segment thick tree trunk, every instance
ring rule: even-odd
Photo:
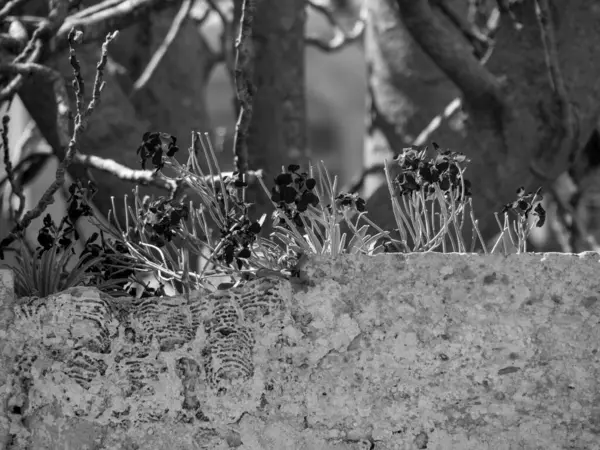
[[[531,191],[539,186],[550,186],[560,173],[568,169],[568,156],[563,152],[558,160],[553,161],[565,147],[582,148],[595,126],[600,104],[600,60],[595,42],[600,38],[600,29],[596,26],[600,13],[598,5],[592,0],[565,1],[559,0],[552,2],[550,23],[556,38],[557,61],[566,87],[566,103],[562,104],[551,83],[540,28],[534,9],[534,2],[524,2],[517,15],[524,27],[518,32],[505,17],[496,38],[495,52],[484,70],[478,67],[465,40],[449,38],[450,30],[425,1],[396,0],[399,16],[414,39],[462,92],[465,118],[461,128],[440,127],[430,138],[445,147],[466,153],[472,160],[466,177],[472,181],[475,211],[483,235],[488,238],[498,231],[493,213],[513,199],[517,188],[522,185]],[[382,187],[370,198],[369,209],[376,208],[374,219],[388,228],[394,227],[386,188]],[[388,59],[370,75],[372,85],[399,58],[414,68],[402,53]],[[573,108],[577,123],[571,131],[564,116],[565,106]],[[411,87],[396,84],[395,89],[403,92],[412,91]],[[406,104],[396,100],[395,107],[406,111]],[[377,35],[368,34],[366,38],[380,41]],[[538,171],[532,168],[534,160]],[[539,172],[547,174],[547,180]]]
[[[281,166],[296,163],[303,164],[307,162],[305,80],[304,34],[305,22],[305,0],[259,0],[254,19],[253,36],[255,55],[254,82],[256,90],[254,97],[252,118],[249,131],[248,146],[249,168],[253,170],[262,169],[265,174],[265,181],[268,187],[273,186],[273,177],[281,171]],[[259,186],[252,186],[248,193],[249,200],[255,203],[252,213],[256,219],[264,213],[270,213],[273,209],[269,199]]]

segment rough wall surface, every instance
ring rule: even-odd
[[[341,257],[338,261],[312,260],[307,271],[310,286],[297,286],[281,280],[258,279],[242,289],[192,294],[188,300],[179,297],[138,300],[115,300],[92,289],[77,288],[43,299],[22,299],[12,305],[0,291],[0,326],[0,379],[0,449],[134,449],[345,450],[372,449],[600,449],[600,276],[600,256],[594,252],[577,255],[547,254],[496,256],[424,254]]]

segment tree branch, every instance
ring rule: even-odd
[[[450,32],[441,24],[434,14],[427,0],[396,0],[402,20],[414,39],[456,86],[462,91],[466,103],[473,106],[489,109],[490,105],[503,106],[500,84],[493,74],[483,68],[473,54]]]
[[[559,109],[561,132],[558,144],[550,147],[531,163],[530,168],[535,175],[545,180],[555,180],[558,176],[568,165],[568,159],[577,152],[579,141],[578,120],[570,100],[560,66],[554,27],[551,20],[549,0],[535,0],[535,8],[539,26],[549,78],[555,102]]]
[[[480,59],[484,56],[491,44],[490,39],[476,27],[474,23],[470,22],[467,18],[457,12],[448,4],[447,0],[433,0],[433,4],[442,12],[463,35],[466,38],[473,48],[474,53],[477,58]]]
[[[22,73],[16,73],[14,77],[0,90],[0,103],[5,101],[12,97],[16,93],[18,92],[25,80],[25,75]],[[42,43],[37,39],[33,45],[33,49],[24,63],[28,64],[32,64],[39,59],[42,53]],[[24,54],[25,50],[16,58],[12,64],[19,64],[20,56]]]
[[[0,10],[0,21],[7,17],[13,10],[24,4],[30,0],[9,0]]]
[[[78,139],[86,127],[87,117],[93,112],[95,102],[99,101],[98,97],[104,85],[102,78],[102,71],[107,61],[109,43],[113,40],[117,32],[106,36],[105,42],[102,46],[102,54],[97,66],[97,72],[93,92],[93,98],[85,111],[79,111],[75,120],[75,127],[65,157],[60,163],[57,169],[54,182],[48,187],[35,207],[24,215],[22,219],[18,220],[16,225],[7,237],[0,241],[0,251],[5,248],[21,236],[34,219],[38,217],[45,211],[48,206],[54,202],[54,195],[63,184],[66,171],[77,151]],[[71,48],[71,61],[73,68],[75,83],[75,90],[79,101],[82,94],[79,84],[77,80],[80,79],[79,66],[75,56],[73,47],[76,42],[76,35],[74,29],[69,35],[69,44]]]
[[[174,19],[162,43],[153,55],[140,76],[135,82],[133,86],[133,93],[143,88],[148,82],[178,34],[182,26],[185,22],[193,5],[193,0],[183,0],[179,10]]]
[[[81,11],[68,17],[58,31],[54,39],[57,52],[66,47],[65,40],[71,28],[76,28],[84,31],[87,43],[103,39],[110,30],[118,29],[122,29],[134,23],[140,17],[153,10],[163,10],[176,4],[178,0],[105,0],[105,1]]]
[[[347,32],[342,28],[334,14],[334,12],[323,3],[318,3],[313,0],[308,0],[308,5],[323,15],[333,29],[334,36],[328,41],[316,36],[309,36],[305,37],[305,44],[316,47],[325,52],[331,52],[336,51],[353,42],[360,38],[364,32],[366,23],[364,15],[364,8],[362,8],[361,15],[351,30]]]
[[[177,186],[175,181],[169,179],[156,176],[155,170],[138,170],[132,169],[111,159],[107,159],[92,155],[76,153],[73,159],[73,164],[81,165],[87,168],[92,168],[116,177],[121,180],[128,181],[136,184],[152,186],[167,190],[173,192]],[[250,184],[256,181],[257,177],[261,174],[261,171],[247,171],[247,180]],[[209,176],[205,176],[204,180],[208,185],[212,182],[218,182],[220,176],[216,175],[213,177]],[[223,178],[233,177],[233,172],[222,172]]]
[[[248,151],[247,146],[248,134],[252,117],[253,107],[253,100],[255,88],[254,83],[254,48],[252,38],[252,29],[255,11],[258,0],[244,0],[242,8],[241,23],[239,34],[236,43],[236,51],[235,76],[237,97],[240,104],[239,116],[236,125],[234,140],[234,164],[239,175],[239,180],[243,181],[248,168]]]
[[[23,211],[25,203],[25,198],[23,192],[22,185],[16,183],[16,180],[10,157],[10,151],[8,139],[8,125],[10,118],[8,114],[5,114],[2,120],[2,129],[1,134],[2,140],[0,143],[4,152],[4,161],[6,176],[10,184],[11,190],[11,194],[13,194],[19,199],[19,205],[15,214],[16,218],[20,217]],[[10,204],[11,197],[9,194],[9,206]],[[12,214],[12,208],[9,208]]]

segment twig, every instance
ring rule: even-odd
[[[20,6],[21,6],[29,0],[9,0],[0,10],[0,21],[1,21],[9,15],[12,11]]]
[[[74,14],[69,17],[70,20],[77,20],[81,19],[88,18],[100,12],[104,12],[119,5],[124,0],[106,0],[90,6]]]
[[[83,116],[83,111],[85,100],[85,83],[82,75],[81,74],[81,68],[74,49],[73,45],[71,45],[69,51],[69,61],[73,69],[74,76],[73,85],[76,96],[76,105],[77,113],[76,120],[82,120]],[[78,42],[81,38],[81,32],[76,31],[73,29],[69,35],[69,40],[72,44],[73,41]],[[76,121],[76,125],[78,125]]]
[[[252,28],[257,0],[244,0],[243,2],[240,22],[241,24],[238,38],[235,47],[237,52],[236,57],[235,70],[236,92],[240,107],[234,138],[234,164],[240,181],[244,181],[244,176],[248,169],[248,151],[247,146],[248,134],[253,112],[253,100],[255,88],[253,79],[254,77],[254,49],[252,39]]]
[[[15,180],[14,173],[10,156],[10,151],[8,137],[8,125],[10,118],[8,114],[5,114],[2,121],[2,130],[1,134],[2,140],[1,144],[4,151],[4,161],[6,176],[10,184],[12,194],[16,195],[19,200],[19,205],[17,211],[14,216],[17,220],[21,215],[23,211],[25,203],[25,199],[23,193],[22,186],[18,185]],[[9,205],[10,203],[10,197],[9,199]],[[11,212],[12,208],[10,208]]]
[[[177,186],[175,181],[164,178],[156,177],[156,170],[135,170],[109,159],[102,158],[97,156],[78,153],[74,157],[72,163],[81,165],[91,169],[95,169],[114,176],[123,181],[129,181],[136,184],[155,186],[170,191],[174,191]],[[247,180],[250,184],[256,181],[257,176],[261,175],[261,171],[247,171]],[[234,172],[223,172],[222,176],[232,178]],[[205,176],[204,180],[207,184],[211,183],[211,176]],[[219,181],[216,175],[213,181]]]
[[[13,228],[9,235],[0,242],[0,250],[7,247],[15,240],[19,238],[35,218],[39,217],[54,200],[54,195],[64,183],[65,173],[73,158],[76,153],[78,144],[78,140],[85,127],[86,123],[85,117],[81,117],[81,113],[78,111],[71,140],[70,140],[65,158],[61,161],[56,171],[55,181],[47,188],[35,208],[27,212],[22,219]],[[103,85],[102,78],[102,71],[107,61],[108,45],[116,36],[117,32],[108,34],[102,47],[102,55],[97,67],[97,72],[94,89],[93,98],[84,115],[89,115],[93,110],[93,103],[98,101],[97,97],[100,93]],[[72,48],[75,44],[75,30],[72,30],[69,36],[69,43]],[[77,66],[73,65],[75,80],[79,77]],[[81,91],[76,90],[76,94],[81,96]]]
[[[555,101],[559,108],[560,114],[560,123],[563,133],[557,146],[548,146],[548,152],[542,155],[547,162],[540,164],[540,158],[531,162],[530,169],[533,174],[546,181],[555,180],[560,173],[564,171],[568,160],[577,150],[579,133],[578,122],[574,108],[571,104],[560,66],[555,33],[550,14],[550,6],[548,0],[535,0],[535,9],[540,31],[549,78]],[[546,165],[545,169],[539,166]]]
[[[40,74],[45,76],[56,77],[58,73],[52,69],[46,66],[39,64],[26,62],[28,63],[0,63],[0,75],[14,75],[19,74],[29,76],[35,74]]]
[[[353,42],[360,38],[363,34],[366,26],[365,11],[363,6],[361,14],[357,21],[351,30],[347,32],[342,28],[334,14],[324,3],[318,3],[313,0],[309,0],[308,5],[323,15],[333,29],[334,35],[330,40],[326,41],[319,37],[313,36],[307,36],[304,44],[316,47],[323,51],[328,52],[336,51]]]
[[[138,170],[132,169],[113,160],[77,152],[73,157],[71,165],[80,165],[89,169],[94,169],[113,176],[121,180],[131,182],[136,184],[152,186],[169,191],[174,191],[177,186],[176,181],[171,181],[165,178],[157,177],[154,170]],[[14,167],[13,172],[18,173],[30,162],[42,156],[51,156],[51,154],[40,155],[39,153],[35,153],[22,160]],[[262,176],[262,170],[255,171],[249,170],[246,179],[249,184],[255,183],[258,176]],[[223,172],[222,176],[226,178],[233,178],[233,172]],[[6,176],[0,180],[0,188],[8,181],[8,177]],[[207,184],[211,183],[211,176],[205,176],[204,180]],[[216,176],[213,181],[218,181]]]
[[[152,57],[144,70],[140,76],[135,82],[133,86],[133,93],[137,92],[146,85],[156,70],[164,56],[177,36],[183,24],[184,24],[193,4],[193,0],[183,0],[179,9],[163,41]]]
[[[551,22],[550,13],[550,8],[548,0],[535,0],[535,8],[541,35],[542,41],[544,48],[545,58],[552,89],[563,103],[568,104],[568,96],[563,76],[561,72],[556,44],[556,39],[553,26]]]
[[[63,23],[67,14],[68,6],[66,1],[57,1],[53,3],[53,7],[50,11],[47,18],[40,20],[34,32],[22,51],[13,61],[13,63],[22,63],[26,62],[30,63],[37,62],[41,56],[42,52],[43,44]],[[17,74],[0,92],[0,102],[12,97],[20,88],[24,82],[24,78],[23,74]]]
[[[105,0],[104,2],[90,7],[68,17],[58,31],[54,39],[57,51],[62,50],[69,31],[73,28],[84,29],[87,43],[102,39],[111,30],[118,29],[122,29],[132,24],[140,17],[153,10],[160,10],[165,9],[175,4],[177,0]]]
[[[0,91],[0,102],[6,101],[14,95],[20,88],[25,80],[24,74],[17,73],[11,81],[6,84]],[[34,42],[33,49],[24,63],[33,63],[40,58],[42,51],[42,45],[40,41],[29,41]],[[26,47],[21,54],[12,62],[16,64],[21,62],[21,55],[25,54],[27,47]]]

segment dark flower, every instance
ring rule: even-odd
[[[246,247],[247,248],[243,248],[238,254],[237,257],[240,258],[249,258],[251,255],[251,251]]]
[[[281,193],[282,199],[286,204],[290,204],[294,202],[295,201],[297,192],[296,191],[293,187],[288,186],[285,186],[281,187]]]
[[[255,222],[250,225],[249,230],[251,233],[256,234],[260,233],[261,229],[261,225],[257,222]]]
[[[319,204],[319,200],[318,196],[313,193],[309,191],[304,191],[301,198],[301,201],[311,205],[315,207]]]
[[[41,247],[45,250],[49,250],[54,244],[55,240],[54,236],[51,232],[48,227],[44,227],[39,230],[37,240]]]
[[[517,189],[517,198],[515,201],[505,204],[502,209],[502,213],[508,213],[506,212],[511,211],[527,219],[529,214],[533,211],[534,214],[538,216],[538,221],[537,226],[541,227],[545,222],[546,213],[540,202],[544,199],[541,193],[541,188],[538,188],[535,193],[525,194],[525,188],[522,186]]]
[[[275,184],[278,186],[287,186],[293,183],[293,178],[291,173],[280,173],[275,179]]]

